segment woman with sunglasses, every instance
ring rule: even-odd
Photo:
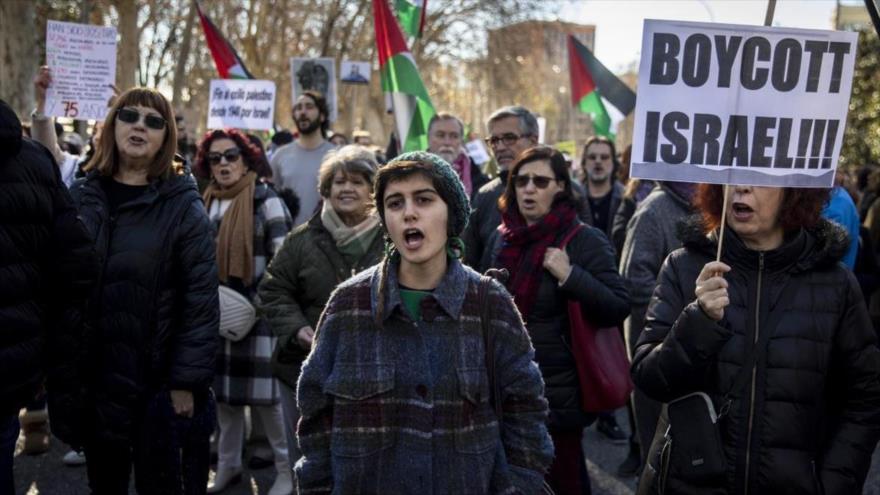
[[[581,442],[583,430],[595,417],[582,411],[579,385],[574,358],[570,349],[567,310],[568,299],[579,301],[592,323],[600,327],[618,325],[629,313],[627,290],[616,268],[614,254],[608,240],[600,230],[583,225],[577,217],[570,178],[563,155],[552,148],[539,146],[524,151],[512,167],[505,191],[499,200],[503,223],[494,235],[484,257],[483,267],[505,268],[510,274],[507,285],[522,316],[535,349],[535,357],[543,376],[550,408],[548,427],[557,453],[546,480],[557,493],[589,494],[590,488]],[[561,241],[574,229],[578,229],[564,250],[559,248]]]
[[[103,265],[97,288],[91,298],[87,319],[88,332],[82,346],[85,397],[82,416],[89,483],[93,494],[127,493],[132,464],[138,494],[170,494],[203,492],[208,477],[209,439],[213,424],[214,408],[209,388],[213,378],[218,340],[218,294],[213,232],[193,180],[174,159],[177,138],[173,112],[166,98],[153,89],[135,88],[121,94],[105,118],[102,138],[85,176],[70,187]]]
[[[209,131],[199,145],[194,171],[197,175],[210,180],[203,196],[208,213],[217,233],[217,257],[220,283],[253,301],[256,296],[257,286],[271,258],[278,250],[292,226],[292,219],[283,201],[262,179],[271,176],[271,170],[261,150],[245,135],[234,129]],[[216,493],[241,480],[242,466],[242,448],[245,426],[245,406],[250,406],[251,414],[260,416],[274,453],[277,476],[268,495],[289,495],[293,489],[279,395],[279,385],[271,374],[270,363],[276,340],[265,320],[259,318],[248,333],[238,342],[223,338],[213,388],[218,403],[217,408],[219,427],[217,470],[213,482],[208,486],[207,493]]]

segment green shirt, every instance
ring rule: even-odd
[[[404,306],[415,322],[421,319],[421,308],[420,306],[421,302],[424,298],[432,293],[431,291],[415,290],[406,288],[402,286],[399,286],[401,300]]]

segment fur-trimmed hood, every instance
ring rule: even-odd
[[[764,254],[771,265],[800,272],[831,266],[841,261],[849,246],[850,238],[844,228],[822,217],[815,226],[787,233],[783,245]],[[678,236],[685,248],[709,254],[714,258],[717,252],[718,240],[717,230],[708,234],[704,232],[703,222],[700,215],[691,215],[678,224]],[[722,261],[734,263],[756,257],[758,252],[747,248],[732,229],[728,229],[725,234]]]

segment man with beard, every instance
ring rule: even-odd
[[[600,136],[593,136],[587,140],[581,159],[581,164],[584,174],[588,200],[585,205],[590,213],[584,221],[589,224],[603,231],[611,239],[612,220],[622,200],[624,187],[614,178],[619,165],[614,143],[606,137]]]
[[[318,170],[326,152],[336,147],[326,139],[329,124],[328,117],[329,113],[326,100],[322,94],[313,90],[308,90],[298,97],[293,107],[293,118],[300,136],[294,141],[279,148],[273,155],[271,161],[273,180],[277,190],[283,195],[286,189],[292,190],[299,199],[299,211],[294,220],[295,226],[308,221],[318,206],[320,199],[318,191]]]
[[[441,157],[452,165],[462,182],[466,192],[472,200],[479,189],[488,182],[488,178],[483,174],[478,166],[474,164],[463,148],[464,127],[460,119],[449,113],[442,112],[434,115],[428,125],[428,151]]]

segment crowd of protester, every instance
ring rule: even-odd
[[[44,67],[35,77],[36,106],[27,123],[0,101],[0,392],[0,493],[13,493],[14,444],[22,428],[26,454],[46,452],[50,433],[71,447],[64,462],[85,465],[92,494],[126,494],[132,473],[139,494],[219,493],[242,480],[244,440],[264,434],[277,474],[268,494],[315,493],[592,493],[584,455],[583,431],[592,424],[611,441],[629,444],[619,476],[641,476],[640,493],[860,493],[880,434],[880,351],[875,330],[880,322],[880,275],[874,247],[880,246],[880,168],[864,167],[855,183],[842,171],[833,190],[716,186],[629,179],[629,146],[619,155],[612,139],[585,135],[575,175],[561,152],[540,143],[536,117],[523,106],[500,107],[485,123],[491,166],[479,167],[464,148],[465,128],[458,116],[440,112],[429,122],[427,150],[396,155],[374,146],[369,132],[333,133],[325,97],[311,90],[300,95],[291,108],[295,129],[275,132],[269,142],[238,129],[211,130],[193,144],[177,134],[183,124],[161,92],[141,87],[119,92],[89,138],[58,132],[43,106],[52,74]],[[629,428],[617,424],[615,411],[585,411],[568,307],[573,303],[595,327],[617,327],[630,359],[635,390],[626,406]],[[696,479],[669,459],[667,403],[701,392],[721,411],[717,429],[724,465],[715,475]]]

